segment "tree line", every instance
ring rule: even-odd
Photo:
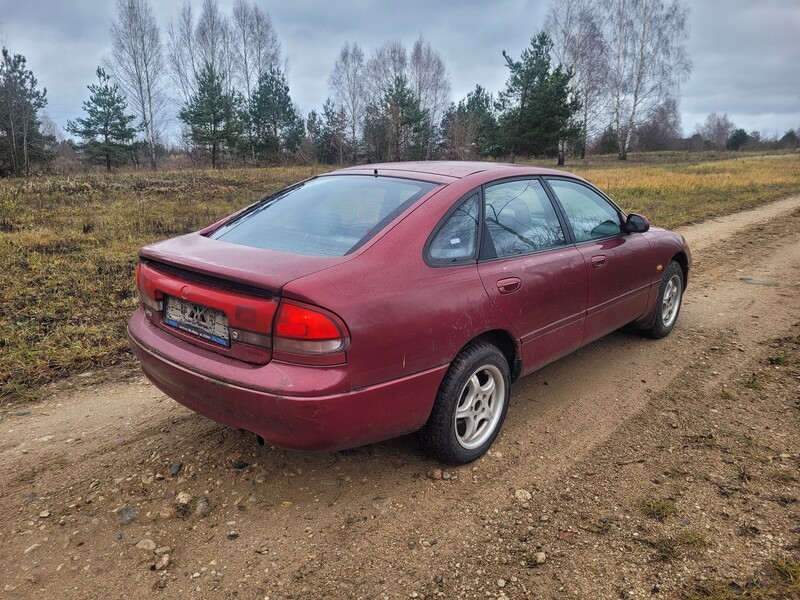
[[[235,0],[230,14],[223,14],[216,0],[204,0],[197,14],[188,0],[163,34],[148,0],[116,0],[116,14],[109,31],[113,48],[109,57],[98,66],[80,117],[67,123],[66,130],[79,141],[67,144],[85,161],[109,168],[128,163],[145,164],[156,170],[177,117],[180,138],[171,140],[195,162],[212,166],[262,164],[295,161],[337,164],[410,160],[553,157],[562,165],[568,156],[585,156],[587,152],[614,152],[624,161],[631,149],[643,150],[763,147],[767,143],[797,148],[797,133],[791,130],[779,140],[761,140],[759,134],[736,129],[728,119],[712,113],[689,141],[682,139],[679,111],[680,87],[692,70],[687,51],[687,7],[678,0],[560,0],[552,2],[543,28],[518,55],[504,50],[497,63],[507,69],[505,88],[494,93],[479,84],[462,99],[454,102],[445,59],[422,35],[410,47],[393,40],[367,54],[357,43],[345,43],[333,62],[328,81],[329,96],[320,108],[302,115],[292,99],[278,35],[268,14],[249,0]],[[58,147],[55,128],[45,115],[47,97],[22,56],[3,49],[0,67],[0,175],[27,175],[33,166],[48,164]]]

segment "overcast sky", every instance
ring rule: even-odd
[[[256,0],[271,16],[289,66],[288,77],[291,95],[304,113],[321,106],[328,94],[327,78],[339,49],[346,42],[357,42],[367,55],[388,40],[402,40],[409,48],[422,33],[444,57],[451,76],[454,100],[464,97],[478,83],[493,93],[502,89],[506,78],[502,49],[517,57],[533,35],[542,28],[549,1],[527,0],[406,0],[399,2],[356,0],[315,0],[277,1]],[[681,104],[683,132],[690,135],[709,112],[727,113],[737,126],[771,135],[800,127],[800,0],[690,0],[690,28],[688,49],[695,66],[688,81],[682,87]],[[29,67],[48,91],[48,113],[60,125],[80,115],[82,102],[89,96],[85,86],[94,82],[94,69],[110,53],[109,26],[114,16],[114,0],[0,0],[0,41],[27,58]],[[182,0],[151,0],[165,40],[167,22],[177,16]],[[219,0],[222,11],[229,14],[232,0]],[[202,0],[191,0],[198,13]]]

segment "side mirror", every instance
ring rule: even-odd
[[[644,216],[634,213],[630,213],[627,217],[624,230],[629,233],[643,233],[649,230],[650,226],[649,220]]]

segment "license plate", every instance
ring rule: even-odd
[[[221,311],[212,308],[199,305],[178,298],[167,296],[165,300],[164,321],[169,325],[197,336],[201,338],[226,347],[230,346],[228,322],[226,315]]]

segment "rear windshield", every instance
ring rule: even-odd
[[[353,175],[317,178],[278,193],[254,205],[210,234],[210,238],[242,245],[297,254],[323,256],[342,256],[358,248],[380,231],[396,216],[436,186],[432,183],[405,179]]]

